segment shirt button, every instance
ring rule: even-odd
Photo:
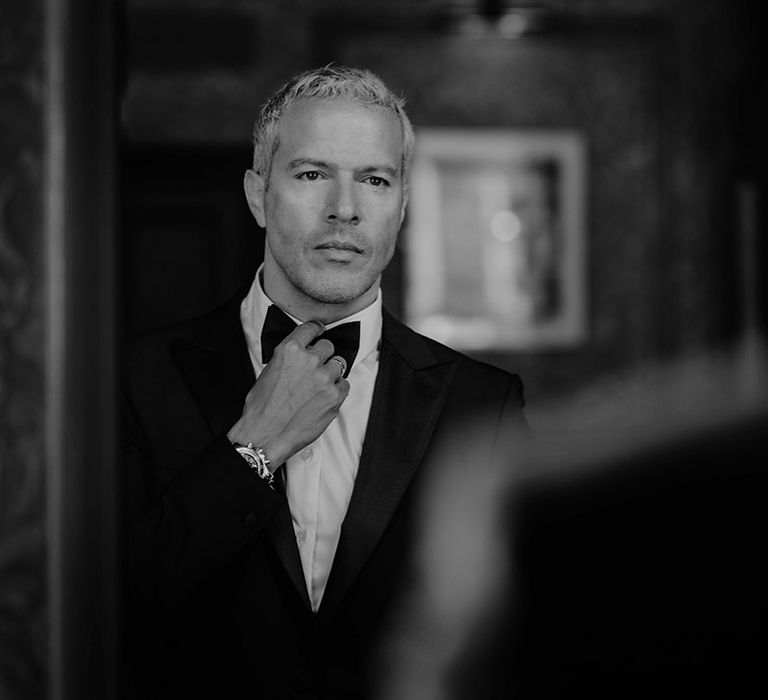
[[[307,534],[305,529],[300,529],[296,534],[297,541],[300,543],[303,542]]]
[[[309,460],[312,456],[312,454],[313,454],[311,449],[304,449],[300,454],[300,458],[305,461]]]

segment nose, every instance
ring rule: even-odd
[[[326,206],[326,221],[332,223],[350,223],[355,224],[360,221],[359,203],[357,198],[353,181],[339,178],[330,189]]]

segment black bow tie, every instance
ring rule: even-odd
[[[269,305],[261,334],[262,363],[266,365],[272,357],[276,346],[298,326],[281,310],[275,305]],[[343,376],[347,377],[351,369],[359,348],[360,322],[356,321],[338,325],[326,331],[313,341],[313,344],[323,338],[328,340],[334,345],[334,354],[343,357],[347,364],[347,369]]]

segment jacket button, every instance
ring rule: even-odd
[[[258,516],[254,513],[248,513],[243,516],[242,521],[242,525],[247,529],[255,529],[259,524],[259,520]]]

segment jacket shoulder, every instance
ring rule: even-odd
[[[241,302],[247,293],[247,288],[243,288],[221,305],[201,315],[185,320],[140,333],[127,339],[124,348],[123,364],[126,369],[146,361],[157,361],[168,355],[172,345],[178,341],[199,346],[205,349],[216,349],[241,328],[239,312]]]
[[[473,393],[492,389],[494,394],[501,389],[506,394],[509,401],[522,407],[525,403],[523,385],[519,375],[469,356],[434,339],[417,332],[401,322],[385,311],[384,316],[385,335],[400,354],[408,354],[412,364],[419,362],[426,366],[430,364],[456,363],[456,377],[460,384],[475,388]]]

